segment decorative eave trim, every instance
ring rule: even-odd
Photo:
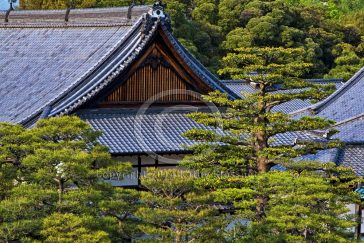
[[[233,99],[238,99],[239,97],[238,95],[233,92],[228,88],[214,75],[195,58],[186,50],[172,34],[168,25],[167,25],[163,23],[161,25],[162,29],[166,35],[171,44],[173,45],[178,53],[183,59],[186,63],[198,76],[198,77],[211,87],[220,91],[226,93]]]
[[[71,113],[84,104],[101,91],[105,87],[112,82],[115,78],[117,76],[123,71],[135,60],[154,34],[160,22],[159,18],[152,27],[150,31],[147,35],[139,36],[138,37],[140,40],[131,48],[133,51],[129,53],[129,55],[124,58],[121,64],[117,65],[118,66],[114,70],[110,71],[111,73],[107,77],[97,84],[92,87],[88,90],[80,97],[75,101],[68,102],[60,107],[53,110],[50,114],[50,116],[57,116],[66,115]]]
[[[217,79],[219,78],[215,76],[190,54],[187,51],[171,34],[169,17],[151,17],[149,13],[144,15],[112,50],[92,68],[80,78],[75,83],[56,98],[52,100],[26,118],[21,121],[21,123],[27,125],[35,122],[45,108],[43,108],[51,105],[52,109],[46,117],[67,115],[72,113],[99,93],[104,88],[108,85],[136,59],[155,34],[159,26],[160,26],[176,50],[201,80],[211,87],[226,93],[232,98],[240,98]],[[115,58],[109,60],[113,54]],[[91,76],[96,73],[96,77]],[[97,70],[99,68],[103,69]]]

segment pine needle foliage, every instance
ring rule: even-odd
[[[258,89],[254,94],[242,93],[243,99],[230,100],[227,95],[215,92],[203,97],[208,101],[217,105],[221,111],[216,113],[193,113],[188,116],[200,124],[211,127],[213,129],[193,129],[184,134],[187,138],[200,142],[190,147],[194,155],[186,156],[181,165],[204,174],[199,180],[198,185],[212,192],[216,202],[224,204],[228,212],[233,212],[231,224],[235,233],[230,236],[229,240],[239,242],[346,242],[353,238],[352,228],[357,224],[354,216],[348,213],[347,204],[360,203],[357,193],[353,193],[353,188],[360,181],[350,169],[336,166],[335,164],[301,160],[305,155],[313,154],[321,150],[332,149],[341,145],[339,141],[327,139],[336,132],[330,129],[334,122],[318,117],[291,115],[280,112],[276,108],[285,103],[297,99],[316,101],[325,98],[334,90],[331,85],[320,85],[299,79],[310,65],[301,60],[302,49],[267,48],[240,48],[224,57],[225,66],[219,73],[231,75],[234,79],[245,79]],[[273,171],[273,167],[285,171]],[[290,138],[282,142],[281,139],[286,137]],[[318,134],[326,134],[326,137]]]
[[[131,238],[135,231],[134,220],[130,216],[137,206],[138,192],[124,189],[117,189],[101,180],[101,175],[113,171],[124,173],[130,171],[131,167],[128,163],[121,164],[111,158],[107,148],[96,142],[101,133],[93,131],[90,125],[75,116],[69,116],[40,120],[33,128],[27,129],[20,126],[4,123],[0,124],[0,184],[5,186],[1,188],[0,207],[0,240],[5,242],[14,241],[77,242],[92,242],[87,240],[93,237],[101,242],[120,241]]]
[[[324,141],[324,139],[308,140],[298,140],[285,143],[277,143],[277,139],[284,134],[299,138],[302,133],[317,130],[329,130],[333,122],[318,117],[304,116],[295,119],[292,115],[273,111],[276,107],[292,100],[299,99],[317,101],[329,95],[333,90],[333,85],[321,85],[304,81],[300,77],[310,65],[301,61],[302,49],[266,48],[236,48],[236,53],[228,54],[224,59],[226,67],[220,70],[220,73],[229,73],[234,79],[245,79],[257,87],[258,91],[253,94],[242,94],[245,98],[232,100],[225,94],[215,92],[203,97],[208,101],[226,109],[222,112],[216,113],[193,113],[188,116],[198,123],[217,128],[225,132],[214,129],[209,130],[195,129],[184,133],[187,138],[201,142],[192,148],[195,152],[193,156],[187,156],[183,164],[190,168],[205,171],[217,170],[237,174],[254,174],[260,172],[266,172],[275,165],[280,164],[285,166],[293,159],[303,155],[317,152],[318,150],[338,146],[338,141]],[[286,92],[277,91],[286,88]]]
[[[212,195],[196,186],[196,177],[192,172],[183,170],[174,169],[160,170],[151,168],[147,170],[146,175],[141,178],[141,182],[146,191],[141,194],[142,205],[138,210],[136,214],[143,222],[139,227],[146,235],[138,241],[157,242],[224,242],[223,234],[224,229],[222,227],[223,218],[217,217],[219,210],[213,200]]]

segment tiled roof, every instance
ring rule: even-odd
[[[228,89],[213,75],[194,58],[174,37],[171,33],[169,27],[169,17],[161,18],[153,18],[149,15],[145,15],[141,21],[132,27],[138,31],[134,31],[128,38],[128,40],[123,42],[118,49],[116,49],[112,56],[88,77],[85,78],[82,84],[71,92],[64,98],[55,104],[55,106],[49,114],[49,116],[72,114],[76,110],[108,86],[120,75],[125,72],[130,65],[140,56],[152,39],[158,32],[158,30],[162,30],[170,43],[176,50],[180,56],[186,63],[201,79],[205,83],[214,90],[219,90],[227,93],[232,97],[235,95]]]
[[[152,152],[157,153],[179,153],[189,151],[184,145],[191,145],[193,142],[183,137],[181,134],[193,128],[213,129],[197,123],[185,116],[187,112],[183,112],[174,110],[172,112],[164,109],[150,110],[147,113],[139,114],[137,110],[117,109],[101,109],[99,110],[84,110],[79,112],[78,115],[92,126],[96,130],[101,130],[103,134],[100,139],[100,143],[104,144],[110,148],[111,153],[116,154],[133,154],[148,153]],[[272,141],[272,145],[276,146],[284,144],[293,144],[296,139],[305,140],[318,140],[323,141],[323,139],[312,134],[302,132],[294,133],[291,132],[277,135]],[[216,130],[220,133],[223,130]],[[187,108],[180,108],[183,110]]]
[[[187,51],[172,35],[169,28],[169,17],[151,17],[148,6],[133,7],[130,18],[126,18],[128,14],[128,8],[95,9],[71,10],[69,22],[64,21],[64,10],[30,11],[11,11],[9,22],[0,24],[0,55],[6,57],[0,60],[0,109],[4,112],[0,113],[0,121],[22,123],[28,126],[41,117],[71,114],[106,88],[132,64],[139,56],[159,30],[164,31],[170,44],[202,80],[213,89],[228,93],[232,97],[236,95],[223,85],[217,77],[212,74]]]
[[[318,115],[322,117],[337,121],[338,122],[357,116],[364,113],[364,94],[364,67],[359,71],[348,81],[339,89],[331,95],[326,99],[311,107],[311,109],[315,110]]]
[[[128,154],[149,153],[153,152],[157,153],[180,152],[184,152],[188,150],[183,145],[191,145],[193,142],[183,137],[181,134],[193,128],[205,128],[205,126],[196,123],[185,116],[185,113],[166,112],[163,110],[157,110],[143,114],[137,114],[137,110],[125,110],[121,109],[113,110],[104,110],[91,111],[89,110],[82,111],[78,115],[92,126],[96,130],[101,130],[103,134],[100,139],[100,143],[109,147],[112,154]]]
[[[336,88],[337,89],[338,89],[342,86],[343,86],[344,82],[343,84],[343,79],[306,79],[306,81],[319,84],[324,84],[322,85],[329,84],[335,84]]]
[[[355,172],[358,175],[364,177],[364,145],[347,145],[341,152],[338,161],[339,164],[347,167],[351,167]]]
[[[241,97],[243,97],[244,93],[248,93],[248,94],[256,92],[258,90],[253,87],[247,82],[243,80],[222,80],[223,84],[224,84],[232,91],[236,94]]]
[[[92,70],[112,52],[120,43],[137,20],[134,18],[126,23],[126,16],[120,21],[125,22],[109,26],[99,26],[91,24],[84,25],[88,20],[84,20],[79,26],[73,27],[64,23],[58,27],[54,27],[52,22],[46,22],[47,26],[30,27],[23,23],[23,17],[40,15],[53,17],[60,11],[18,11],[12,12],[13,17],[17,16],[18,20],[11,21],[7,24],[1,24],[0,29],[0,74],[0,121],[19,122],[41,110],[48,104],[77,84],[86,74]],[[78,12],[90,12],[78,10]],[[15,22],[19,26],[14,26]]]
[[[278,112],[289,113],[302,109],[311,105],[313,104],[308,100],[305,100],[295,99],[293,100],[292,100],[276,106],[271,110],[274,112]]]
[[[332,148],[334,149],[322,150],[320,151],[315,154],[308,154],[296,159],[298,161],[319,161],[323,163],[333,162],[334,163],[339,164],[339,157],[341,153],[341,149],[337,148]],[[273,167],[272,170],[284,171],[287,169],[283,166],[278,164]]]
[[[333,148],[335,149],[322,150],[316,153],[317,154],[312,154],[306,155],[300,158],[300,160],[310,160],[319,161],[325,163],[330,162],[339,163],[339,157],[341,149],[337,148]]]
[[[339,132],[332,137],[338,139],[348,144],[357,143],[363,143],[364,145],[364,114],[358,116],[336,124],[334,128],[338,130]]]
[[[22,27],[26,26],[29,27],[33,26],[42,27],[52,27],[78,26],[83,25],[87,26],[92,25],[100,25],[123,24],[131,24],[143,14],[149,10],[150,6],[147,5],[143,6],[135,6],[130,13],[131,20],[127,18],[128,11],[128,7],[82,9],[71,9],[68,16],[68,20],[66,23],[65,21],[67,9],[59,10],[31,10],[11,11],[8,18],[8,22],[5,22],[6,11],[0,11],[0,27]]]
[[[297,160],[315,161],[319,161],[324,163],[331,162],[335,163],[339,165],[352,168],[355,173],[359,176],[364,177],[364,145],[348,145],[343,148],[337,148],[326,150],[322,150],[315,154],[305,155]],[[285,166],[280,165],[276,165],[271,169],[282,171],[286,170]]]
[[[364,145],[348,145],[343,148],[338,148],[326,150],[322,150],[315,154],[306,155],[298,159],[300,160],[313,161],[319,161],[324,163],[331,162],[335,163],[339,165],[352,168],[355,173],[359,176],[364,177]],[[276,165],[271,169],[282,171],[286,170],[286,168],[280,165]]]

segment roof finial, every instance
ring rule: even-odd
[[[10,12],[14,10],[13,4],[17,1],[15,0],[8,0],[8,1],[10,5],[9,9],[6,11],[5,20],[6,24],[9,20],[9,18]]]
[[[169,31],[171,31],[171,25],[170,16],[166,13],[164,11],[165,7],[166,9],[166,4],[163,4],[162,1],[157,1],[150,10],[149,12],[144,15],[143,26],[143,31],[142,29],[143,34],[148,34],[151,29],[154,23],[157,21]]]
[[[16,3],[16,0],[8,0],[8,1],[10,5],[10,9],[9,7],[10,10],[14,10],[13,4]]]
[[[160,17],[163,18],[165,17],[164,10],[166,8],[166,4],[163,4],[162,1],[158,1],[153,5],[152,12],[152,17],[158,17],[156,18]]]

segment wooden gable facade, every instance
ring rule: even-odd
[[[127,70],[127,71],[117,77],[114,82],[107,90],[103,91],[92,105],[95,108],[120,107],[138,106],[147,101],[152,101],[153,105],[194,104],[202,104],[200,94],[206,94],[214,90],[204,82],[201,79],[189,66],[170,43],[163,30],[159,29],[147,47]]]

